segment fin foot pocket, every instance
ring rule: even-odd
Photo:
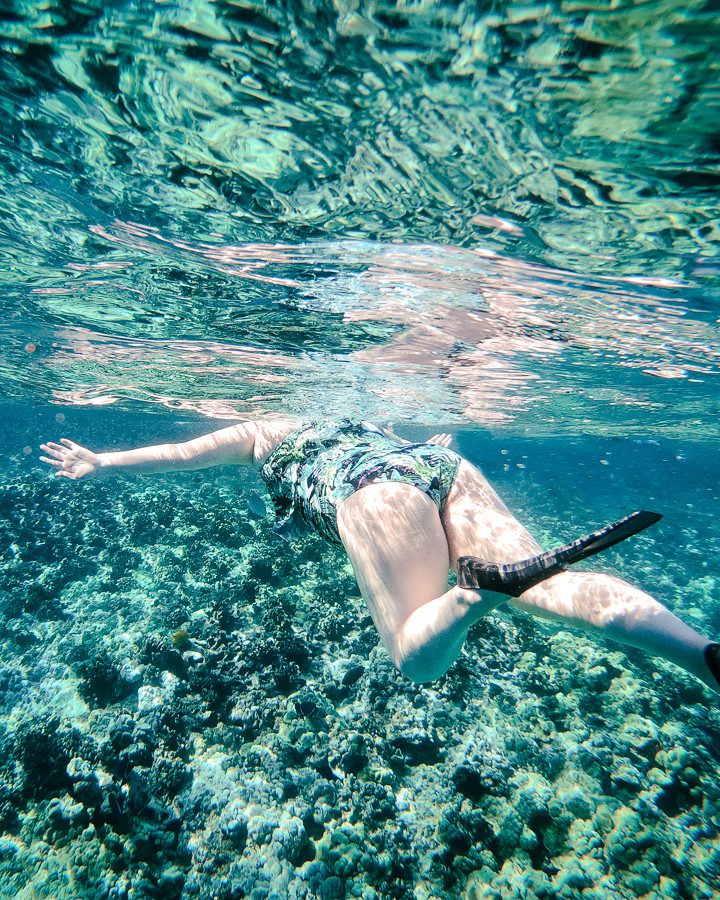
[[[531,587],[564,570],[567,566],[600,552],[626,539],[660,520],[662,516],[656,513],[642,510],[634,512],[618,521],[593,532],[566,545],[518,562],[498,565],[470,556],[460,557],[458,561],[458,585],[463,588],[485,589],[518,597]]]
[[[704,654],[705,661],[711,673],[715,679],[720,690],[720,644],[712,642],[705,647]]]

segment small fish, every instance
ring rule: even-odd
[[[484,228],[489,229],[494,229],[511,234],[518,235],[523,235],[524,229],[517,223],[510,220],[492,215],[482,214],[481,213],[472,217],[471,222]]]
[[[256,491],[251,491],[246,496],[246,501],[249,511],[254,517],[262,519],[266,518],[267,514],[267,508],[264,498]]]

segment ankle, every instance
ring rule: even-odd
[[[455,600],[459,607],[466,611],[466,614],[474,621],[478,620],[490,612],[496,607],[507,600],[507,596],[502,594],[492,592],[475,590],[466,588],[455,587]]]

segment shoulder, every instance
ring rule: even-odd
[[[255,422],[256,434],[254,452],[254,462],[258,465],[262,465],[282,441],[289,435],[303,426],[303,420],[288,417]]]

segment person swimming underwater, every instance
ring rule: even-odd
[[[400,672],[419,684],[441,677],[458,657],[471,625],[504,601],[524,611],[610,638],[672,661],[716,690],[720,690],[720,645],[700,635],[647,593],[614,576],[571,570],[566,567],[622,540],[658,521],[660,515],[641,510],[566,546],[546,553],[507,508],[480,470],[449,448],[450,435],[438,434],[423,443],[408,443],[372,423],[344,420],[333,422],[281,418],[270,421],[246,421],[185,442],[98,454],[67,439],[41,445],[43,461],[54,467],[58,476],[77,479],[115,472],[161,473],[230,464],[258,467],[275,505],[278,532],[285,535],[299,526],[315,528],[326,540],[343,546],[351,561],[360,590],[387,651]],[[449,570],[458,569],[457,584],[447,589]]]

